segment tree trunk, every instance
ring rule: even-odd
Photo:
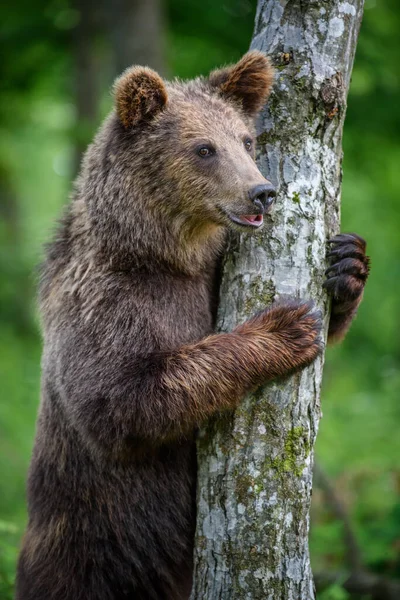
[[[115,63],[115,72],[120,73],[125,69],[133,64],[149,66],[164,76],[166,71],[165,46],[165,25],[164,6],[161,0],[116,0],[107,4],[108,16],[108,29],[110,34]]]
[[[278,196],[275,207],[261,235],[232,240],[225,260],[218,321],[220,330],[229,330],[282,295],[311,299],[322,309],[328,324],[329,303],[322,287],[326,265],[326,240],[338,231],[342,156],[341,142],[347,94],[363,7],[363,0],[340,1],[336,0],[259,0],[252,48],[260,49],[270,56],[277,70],[274,92],[260,119],[258,141],[260,170],[277,186]],[[323,356],[310,367],[284,381],[278,381],[247,397],[235,413],[214,420],[200,433],[198,443],[198,513],[195,556],[195,573],[191,600],[258,599],[310,600],[315,597],[308,548],[309,513],[312,485],[313,450],[320,416],[319,400],[323,365]]]
[[[82,156],[94,132],[98,116],[99,100],[99,89],[98,80],[99,66],[96,57],[96,39],[99,34],[99,20],[97,12],[93,9],[93,5],[90,0],[73,0],[72,6],[79,14],[79,21],[73,31],[73,35],[71,40],[75,74],[74,85],[77,125],[75,132],[75,142],[73,172],[78,173]]]

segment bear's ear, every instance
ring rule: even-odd
[[[161,77],[154,71],[145,67],[133,67],[125,71],[116,81],[114,85],[115,103],[118,116],[124,127],[128,129],[143,121],[149,121],[164,108],[167,101],[167,93],[165,85]]]
[[[265,55],[258,51],[254,50],[245,54],[238,63],[222,69],[214,71],[209,75],[209,80],[212,87],[219,92],[222,97],[240,104],[245,113],[253,117],[257,114],[264,104],[268,97],[272,87],[274,76],[274,70],[269,60]]]

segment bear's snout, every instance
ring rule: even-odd
[[[248,195],[250,199],[259,210],[263,213],[269,209],[273,202],[276,196],[276,191],[273,185],[269,182],[266,184],[258,185],[254,187],[249,190]]]

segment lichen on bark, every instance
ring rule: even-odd
[[[225,261],[218,321],[219,329],[229,331],[256,311],[283,295],[313,299],[325,316],[325,332],[328,324],[329,302],[322,289],[324,275],[327,238],[338,231],[342,156],[341,141],[347,93],[364,0],[339,1],[335,0],[259,0],[252,46],[269,55],[277,70],[274,92],[258,123],[258,163],[261,170],[277,187],[278,195],[275,207],[261,235],[241,238],[232,243]],[[218,600],[258,599],[313,600],[314,592],[308,549],[309,506],[311,497],[313,452],[320,414],[319,400],[323,363],[321,356],[314,364],[284,381],[277,381],[247,397],[234,413],[215,419],[200,432],[198,443],[198,509],[195,556],[195,571],[192,600]]]

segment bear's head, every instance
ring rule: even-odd
[[[112,236],[118,238],[119,249],[126,254],[132,251],[155,255],[165,245],[175,246],[176,254],[184,247],[205,245],[229,228],[251,231],[261,227],[264,213],[269,210],[275,195],[274,187],[262,176],[255,163],[255,134],[253,121],[269,95],[273,80],[273,70],[268,59],[259,51],[249,51],[237,64],[212,72],[208,77],[186,82],[167,82],[151,69],[143,67],[129,68],[115,83],[115,112],[106,122],[88,153],[81,181],[85,182],[86,193],[93,223],[110,245]]]

